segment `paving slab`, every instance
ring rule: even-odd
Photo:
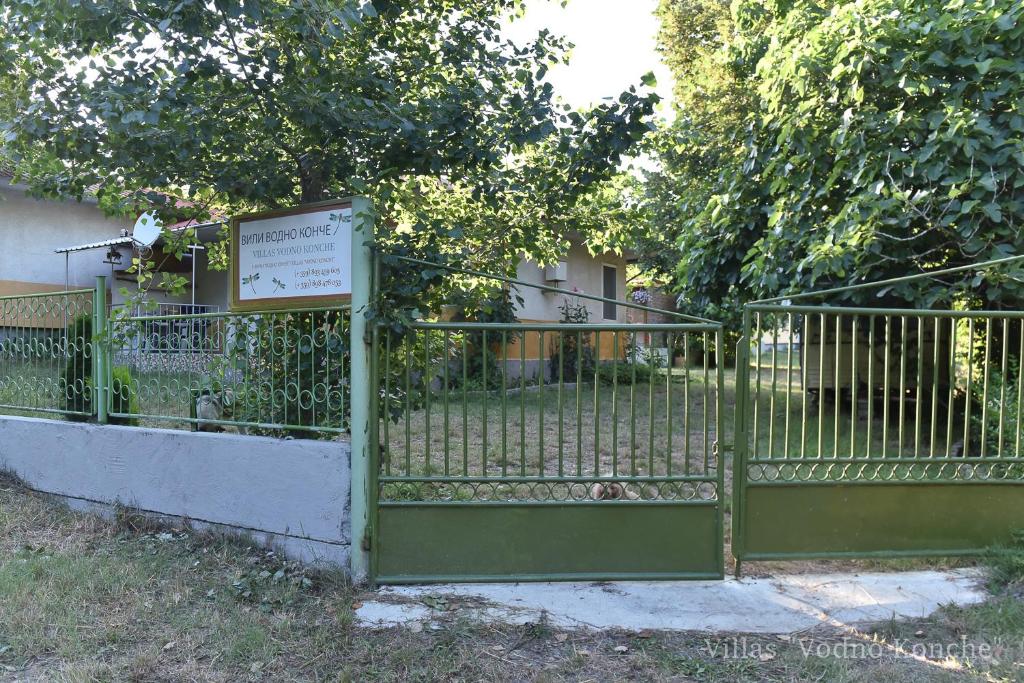
[[[955,570],[843,574],[806,574],[716,581],[446,584],[440,585],[383,587],[367,598],[356,611],[358,622],[366,627],[383,627],[406,624],[418,627],[453,614],[488,622],[519,623],[536,622],[545,617],[554,628],[573,628],[789,634],[824,625],[839,627],[894,618],[901,619],[926,617],[944,604],[968,605],[987,599],[978,570]]]

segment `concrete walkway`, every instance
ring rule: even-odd
[[[975,570],[799,575],[719,581],[665,582],[473,584],[461,584],[382,588],[355,611],[362,626],[377,627],[405,624],[416,630],[455,615],[478,620],[521,624],[546,618],[554,628],[605,628],[787,634],[823,625],[842,628],[856,623],[927,616],[944,604],[974,604],[987,598]]]

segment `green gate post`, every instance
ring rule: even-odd
[[[748,437],[748,407],[750,379],[750,310],[745,304],[743,310],[741,337],[737,343],[735,382],[734,427],[733,476],[732,506],[732,534],[731,545],[735,563],[734,576],[739,579],[742,569],[742,560],[745,554],[745,537],[744,512],[746,473],[749,446]]]
[[[371,435],[371,391],[376,387],[371,387],[370,346],[371,341],[367,333],[366,317],[372,290],[372,253],[369,244],[373,237],[373,225],[370,200],[355,196],[352,200],[352,237],[351,248],[352,270],[351,321],[350,325],[351,345],[351,394],[350,398],[351,468],[351,536],[350,569],[353,581],[362,582],[372,578],[369,574],[371,533],[370,516],[372,454],[370,449]]]
[[[105,425],[108,421],[108,395],[107,384],[109,368],[109,339],[107,334],[106,297],[106,276],[96,276],[96,287],[93,299],[93,327],[92,344],[94,396],[96,409],[97,422]]]

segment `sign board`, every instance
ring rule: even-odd
[[[352,201],[340,200],[235,217],[231,221],[231,309],[236,311],[282,309],[310,306],[324,306],[349,302],[352,290]]]

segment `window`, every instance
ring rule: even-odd
[[[617,299],[617,293],[616,289],[617,283],[617,269],[615,266],[603,265],[603,297],[607,299]],[[616,304],[608,302],[604,302],[603,307],[603,318],[606,320],[617,320],[617,308]]]

